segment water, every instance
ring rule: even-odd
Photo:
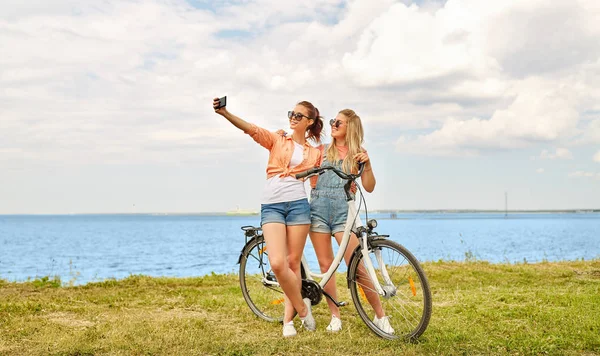
[[[0,216],[0,278],[11,281],[20,281],[43,276],[60,276],[63,282],[79,284],[111,278],[123,278],[133,274],[180,277],[205,275],[212,273],[236,273],[238,256],[245,242],[240,225],[259,225],[259,217],[154,215],[62,215],[58,216]],[[493,262],[534,262],[600,258],[600,213],[576,214],[512,214],[506,219],[503,214],[440,214],[426,213],[422,214],[399,214],[397,219],[388,219],[389,215],[372,215],[380,221],[377,231],[406,246],[420,261],[456,260],[460,261],[471,258]],[[319,269],[310,242],[305,251],[312,269]]]

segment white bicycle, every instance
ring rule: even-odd
[[[367,326],[378,336],[388,339],[404,339],[408,341],[416,340],[427,328],[431,316],[432,308],[431,294],[427,278],[417,259],[402,245],[386,239],[390,235],[379,235],[374,230],[377,226],[375,219],[367,220],[367,227],[362,226],[356,206],[350,192],[351,185],[363,172],[362,164],[358,174],[348,174],[333,167],[314,168],[295,176],[299,178],[304,178],[331,170],[341,178],[347,181],[344,187],[348,205],[348,214],[343,237],[333,263],[326,273],[316,273],[311,270],[304,255],[301,262],[302,288],[303,298],[310,298],[312,305],[317,305],[324,295],[340,307],[346,304],[335,300],[322,289],[338,269],[353,231],[358,237],[360,244],[353,253],[347,271],[347,280],[353,302],[358,313]],[[250,308],[258,317],[271,322],[282,322],[284,309],[283,293],[270,266],[267,247],[260,227],[243,226],[246,242],[239,256],[239,279],[243,296]],[[382,307],[391,327],[384,330],[374,321],[376,314],[373,305],[379,303]],[[365,202],[362,193],[360,203]]]

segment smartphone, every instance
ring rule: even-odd
[[[226,106],[226,101],[227,97],[226,96],[219,98],[219,106],[215,109],[219,109],[222,108]]]

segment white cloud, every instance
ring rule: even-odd
[[[502,79],[505,74],[514,74],[518,79],[534,74],[561,71],[568,67],[596,59],[600,51],[600,45],[596,39],[600,28],[595,20],[600,11],[594,1],[579,1],[575,3],[565,0],[554,1],[552,7],[548,7],[546,2],[540,0],[496,2],[492,4],[475,0],[451,0],[434,13],[422,11],[415,5],[407,6],[401,3],[396,3],[374,20],[363,32],[356,51],[345,56],[344,63],[355,76],[358,82],[364,85],[405,84],[435,78],[439,80],[457,75],[464,79],[475,77],[479,82],[491,77]],[[476,91],[470,91],[472,95],[480,94],[486,87],[481,87]]]
[[[535,171],[540,174],[544,173],[544,169],[543,168],[539,168]]]
[[[600,27],[595,19],[600,12],[597,5],[590,1],[573,2],[560,0],[550,8],[542,1],[501,2],[457,1],[449,0],[443,8],[434,13],[420,11],[415,5],[396,4],[370,24],[363,33],[355,51],[344,55],[343,65],[358,85],[372,88],[385,87],[402,93],[403,98],[416,102],[428,103],[445,101],[461,103],[463,107],[475,104],[479,106],[477,114],[470,117],[439,112],[444,116],[444,123],[436,131],[416,136],[402,136],[399,141],[399,150],[412,153],[478,155],[482,150],[526,147],[543,142],[570,141],[579,133],[580,112],[593,107],[600,97],[588,75],[597,71],[593,64],[600,55],[600,43],[596,40]]]
[[[572,178],[600,178],[600,172],[596,173],[597,172],[578,171],[570,173],[567,175]]]
[[[579,115],[573,98],[560,87],[548,87],[549,82],[539,79],[530,79],[521,83],[522,89],[512,103],[505,109],[500,109],[494,112],[490,119],[474,118],[467,120],[461,120],[450,118],[437,130],[410,140],[400,141],[399,150],[406,150],[408,147],[410,152],[438,152],[457,153],[469,155],[477,155],[481,150],[490,149],[504,149],[526,147],[534,143],[543,142],[552,142],[564,137],[568,138],[575,135]]]
[[[437,155],[478,155],[487,150],[520,148],[540,144],[568,145],[572,140],[586,144],[600,141],[600,120],[582,122],[580,113],[599,109],[600,90],[596,85],[600,72],[597,40],[599,8],[594,1],[556,2],[549,10],[546,3],[538,0],[488,3],[471,0],[429,1],[422,8],[389,0],[340,0],[301,1],[292,6],[285,2],[270,0],[213,3],[213,11],[194,8],[182,0],[112,1],[93,3],[59,0],[51,5],[13,0],[4,3],[0,21],[0,48],[11,48],[10,55],[0,55],[0,159],[55,159],[67,162],[75,156],[102,161],[110,150],[125,160],[152,161],[160,156],[145,149],[168,143],[186,156],[199,157],[198,150],[220,150],[237,149],[221,139],[245,140],[211,112],[210,98],[227,93],[232,111],[247,119],[273,128],[286,125],[283,113],[298,100],[311,99],[328,117],[345,107],[357,108],[369,129],[367,136],[382,142],[397,142],[401,151]],[[511,37],[496,29],[519,33]]]
[[[573,159],[573,155],[572,154],[568,149],[564,148],[557,148],[554,153],[552,153],[547,150],[543,150],[540,155],[541,160],[542,159]]]
[[[594,1],[574,1],[562,0],[554,1],[550,7],[544,0],[533,1],[502,1],[486,14],[485,23],[486,53],[498,60],[504,71],[521,78],[533,75],[545,75],[566,70],[588,61],[597,59],[600,52],[600,43],[596,40],[600,30],[596,20],[600,10]]]
[[[580,138],[575,143],[582,144],[587,144],[600,145],[600,119],[596,119],[590,121],[587,126],[583,129],[583,133]]]
[[[397,2],[370,24],[361,35],[356,51],[346,54],[343,59],[343,65],[360,85],[370,86],[389,85],[415,85],[439,81],[442,86],[445,82],[452,83],[457,75],[464,80],[471,75],[483,74],[492,69],[498,69],[494,59],[485,55],[472,31],[480,25],[480,18],[468,14],[469,9],[465,6],[454,6],[454,2],[449,1],[445,8],[433,13],[420,11],[416,5],[407,6]],[[480,88],[480,93],[489,87],[489,95],[497,95],[497,84]]]
[[[600,151],[598,151],[593,157],[593,161],[596,162],[600,163]]]

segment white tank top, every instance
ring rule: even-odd
[[[303,181],[299,180],[292,176],[288,176],[282,178],[276,175],[267,180],[263,190],[263,193],[261,201],[262,204],[269,204],[294,201],[306,198],[306,193]],[[289,168],[293,168],[301,163],[303,159],[303,154],[304,146],[294,142],[294,149],[289,166]]]

